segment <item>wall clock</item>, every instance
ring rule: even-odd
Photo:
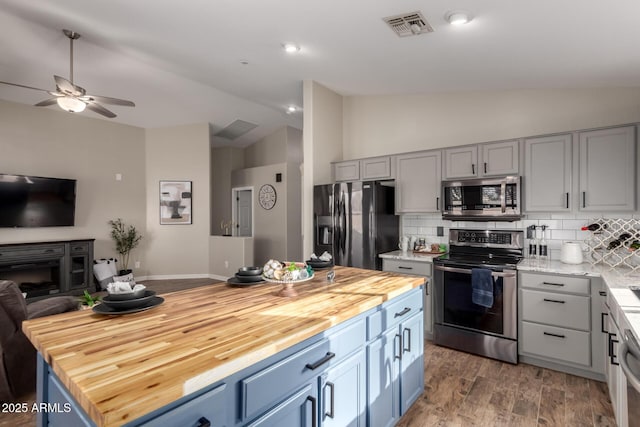
[[[260,188],[259,193],[259,202],[261,207],[265,209],[269,210],[273,208],[275,204],[277,199],[277,195],[275,189],[272,185],[266,184]]]

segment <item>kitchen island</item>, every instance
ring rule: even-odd
[[[211,425],[274,425],[288,418],[277,418],[289,409],[293,419],[315,423],[329,415],[332,421],[336,407],[345,402],[352,403],[361,421],[388,417],[397,419],[420,394],[423,386],[422,321],[422,292],[423,278],[398,274],[335,266],[336,279],[330,284],[324,271],[318,271],[312,280],[294,285],[299,296],[287,298],[276,296],[283,285],[267,283],[239,289],[220,284],[163,295],[165,303],[151,310],[122,316],[99,315],[87,310],[23,322],[23,329],[39,353],[38,380],[38,401],[60,405],[59,411],[39,413],[40,423],[52,425],[178,425],[188,421],[205,425],[210,421],[199,413],[204,406],[218,411]],[[342,372],[351,372],[344,366],[354,366],[358,388],[350,394],[354,402],[332,398],[341,394],[336,385]],[[400,364],[391,370],[391,378],[385,378],[385,364]],[[324,378],[333,374],[339,377],[331,383]]]

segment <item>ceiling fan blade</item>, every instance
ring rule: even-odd
[[[68,80],[60,76],[54,75],[54,79],[58,88],[63,92],[76,96],[82,96],[86,93],[85,89],[72,83]]]
[[[110,118],[115,118],[116,114],[105,108],[99,104],[98,104],[94,102],[90,102],[86,104],[86,108],[104,116]]]
[[[35,90],[46,92],[48,92],[47,90],[33,87],[24,85],[0,81],[0,84],[10,85],[13,86],[25,88]]]
[[[52,91],[48,91],[46,92],[53,96],[57,97],[61,97],[66,96],[65,94],[57,92]]]
[[[99,102],[107,104],[117,105],[124,106],[135,107],[135,103],[131,101],[115,98],[101,96],[93,95],[86,95],[79,98],[82,100],[88,102]]]
[[[34,105],[40,107],[45,106],[49,106],[57,103],[57,99],[56,98],[52,98],[40,102]]]

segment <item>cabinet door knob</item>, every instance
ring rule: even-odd
[[[210,427],[211,425],[210,421],[206,418],[204,417],[202,417],[198,419],[198,422],[197,427]]]

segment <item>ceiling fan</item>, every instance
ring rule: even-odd
[[[97,113],[109,118],[113,118],[117,115],[100,104],[100,103],[133,107],[135,106],[134,102],[126,100],[108,97],[86,94],[86,90],[73,82],[73,41],[79,39],[81,35],[71,30],[63,29],[63,33],[70,39],[70,76],[69,80],[54,74],[54,79],[56,83],[56,91],[50,91],[29,86],[1,81],[0,84],[4,84],[14,86],[46,92],[55,97],[36,103],[35,106],[49,106],[57,103],[59,107],[68,112],[82,112],[86,108]]]

